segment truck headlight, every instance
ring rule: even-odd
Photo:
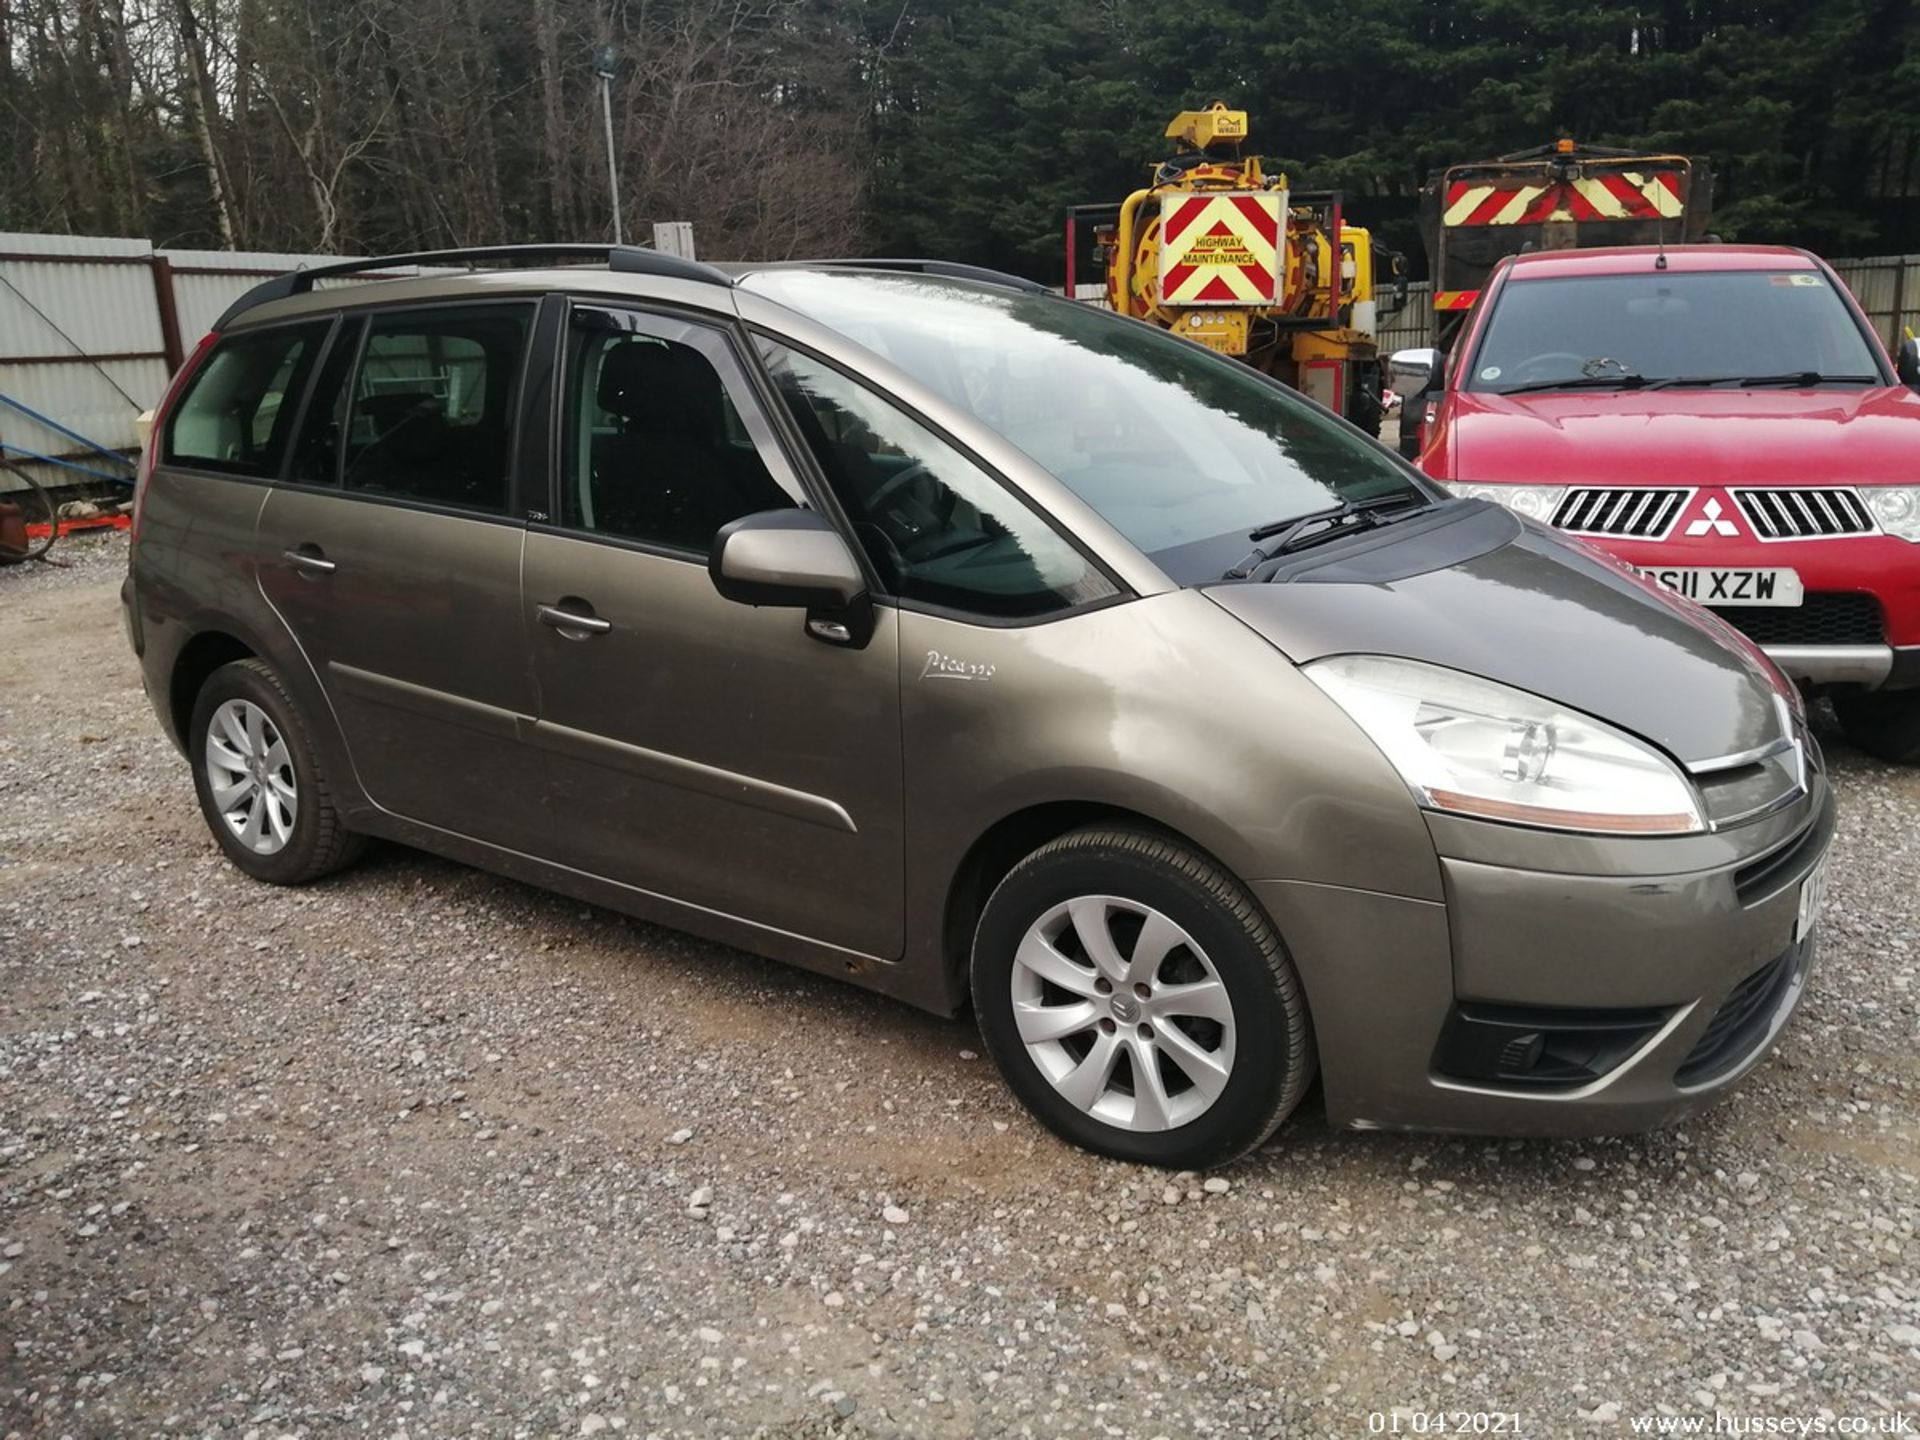
[[[1912,542],[1920,542],[1920,487],[1879,487],[1861,485],[1856,492],[1882,531]]]
[[[1457,497],[1490,501],[1544,524],[1550,524],[1566,493],[1566,486],[1484,484],[1455,481],[1441,482]]]
[[[1350,654],[1313,662],[1302,671],[1355,721],[1379,747],[1424,807],[1486,819],[1565,830],[1615,834],[1681,834],[1705,829],[1696,790],[1672,761],[1651,746],[1602,722],[1534,695],[1444,667],[1392,657]]]

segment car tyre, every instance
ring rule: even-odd
[[[1835,695],[1833,704],[1843,732],[1851,743],[1877,758],[1897,763],[1920,763],[1920,690],[1843,692]]]
[[[1113,1158],[1175,1168],[1209,1168],[1233,1160],[1263,1143],[1298,1105],[1317,1068],[1310,1021],[1298,974],[1277,932],[1247,890],[1208,857],[1170,837],[1134,828],[1098,827],[1071,832],[1037,849],[1014,867],[991,893],[977,925],[971,965],[971,990],[984,1042],[1010,1087],[1043,1124],[1072,1143]]]
[[[303,720],[274,670],[255,658],[226,664],[208,678],[196,698],[189,730],[189,751],[194,782],[203,815],[217,843],[238,868],[256,879],[287,886],[305,884],[343,868],[359,857],[366,840],[344,826]]]

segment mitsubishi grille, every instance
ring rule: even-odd
[[[1840,487],[1734,488],[1731,493],[1757,537],[1763,540],[1810,539],[1872,534],[1878,528],[1854,489]]]
[[[1665,539],[1692,492],[1685,488],[1603,487],[1583,487],[1571,489],[1554,514],[1553,525],[1573,533],[1653,540]]]

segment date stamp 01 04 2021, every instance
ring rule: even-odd
[[[1366,1415],[1366,1432],[1371,1435],[1502,1435],[1517,1436],[1522,1434],[1520,1415],[1515,1412],[1461,1410],[1429,1411],[1398,1407],[1388,1411],[1372,1411]]]
[[[1920,1436],[1920,1414],[1898,1411],[1883,1416],[1836,1416],[1827,1411],[1804,1416],[1717,1412],[1712,1415],[1677,1415],[1671,1412],[1629,1419],[1630,1433],[1666,1435],[1766,1436],[1888,1435]],[[1365,1416],[1368,1435],[1522,1435],[1521,1416],[1516,1412],[1457,1410],[1421,1410],[1398,1406],[1390,1411],[1372,1411]],[[1606,1404],[1591,1412],[1581,1411],[1583,1418],[1610,1421],[1622,1418],[1617,1405]]]

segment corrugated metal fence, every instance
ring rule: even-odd
[[[157,402],[172,371],[230,303],[262,278],[341,257],[287,254],[160,250],[145,240],[0,232],[0,448],[0,454],[25,466],[43,485],[62,486],[131,473],[129,463],[103,456],[84,441],[122,455],[138,447],[137,416]],[[0,470],[0,491],[18,483]]]
[[[159,291],[170,284],[148,241],[0,233],[0,394],[111,450],[135,445],[134,419],[157,397],[179,355],[163,333]],[[0,402],[0,443],[9,459],[46,455],[114,473],[124,469],[78,445],[74,438]],[[33,466],[43,483],[61,483],[59,466]]]
[[[1905,255],[1831,261],[1835,270],[1850,288],[1891,350],[1904,337],[1907,327],[1920,325],[1920,255]]]

